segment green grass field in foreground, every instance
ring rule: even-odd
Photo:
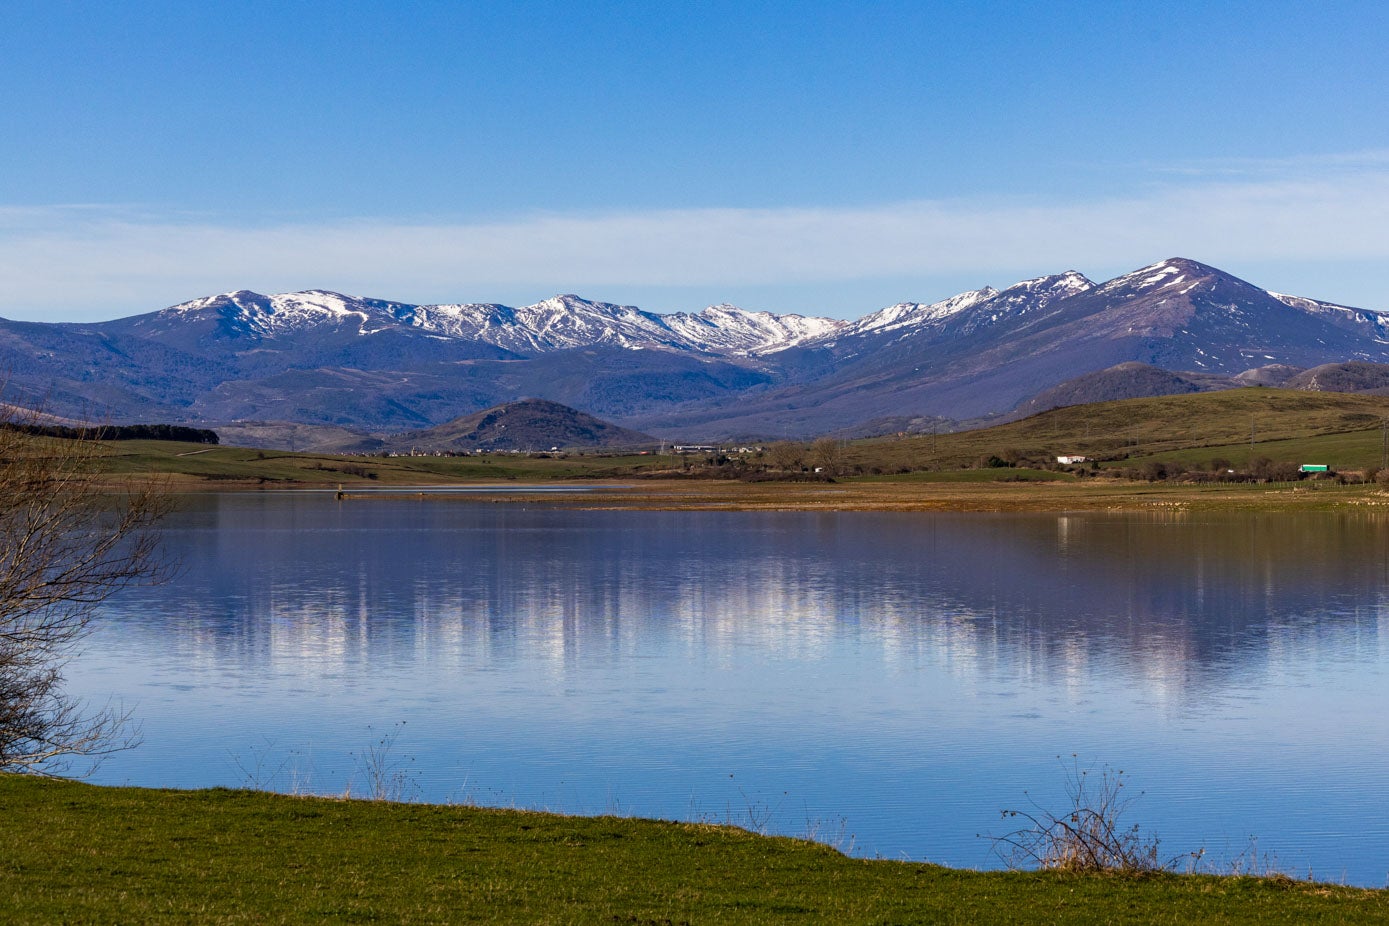
[[[286,922],[520,923],[1008,923],[1278,924],[1389,922],[1389,893],[1272,879],[1163,876],[1137,878],[963,871],[907,862],[855,860],[816,844],[719,827],[607,817],[582,818],[513,811],[293,797],[246,791],[165,791],[113,788],[0,774],[0,921],[17,923]]]

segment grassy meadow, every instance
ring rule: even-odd
[[[1299,483],[1204,486],[1113,478],[1156,462],[1209,471],[1217,462],[1240,470],[1261,459],[1292,463],[1327,463],[1337,472],[1365,473],[1380,467],[1386,450],[1383,423],[1389,416],[1389,397],[1252,388],[1231,391],[1119,401],[1063,408],[995,427],[957,433],[895,436],[839,443],[832,487],[810,472],[817,460],[808,442],[794,470],[775,464],[775,450],[693,456],[584,452],[527,455],[499,453],[477,456],[354,456],[149,441],[109,441],[102,449],[103,469],[113,477],[160,477],[176,490],[315,487],[345,489],[461,484],[505,486],[548,483],[605,486],[604,500],[625,507],[753,507],[930,508],[994,510],[1142,507],[1154,505],[1308,506],[1303,490],[1316,492],[1316,504],[1380,505],[1378,485],[1338,486],[1324,479]],[[1097,461],[1082,473],[1054,465],[1059,454],[1081,454]],[[989,457],[1001,458],[1013,465],[986,466]],[[550,503],[580,504],[578,498],[555,498]]]
[[[948,434],[872,439],[851,443],[845,462],[895,471],[906,468],[948,471],[974,465],[981,457],[1012,451],[1026,459],[1053,460],[1059,454],[1078,454],[1102,461],[1130,463],[1151,460],[1206,464],[1219,457],[1238,467],[1259,456],[1303,462],[1326,462],[1338,469],[1363,469],[1381,466],[1383,420],[1389,417],[1389,397],[1350,394],[1253,388],[1227,391],[1115,401],[1055,409],[1019,421],[980,430]]]
[[[736,828],[609,817],[581,818],[510,810],[297,797],[242,790],[183,791],[112,788],[0,774],[0,921],[17,923],[294,923],[298,922],[740,924],[786,923],[1213,924],[1389,923],[1389,893],[1276,878],[1158,875],[1134,876],[968,871],[902,861],[852,859],[818,843],[755,835]]]
[[[156,475],[171,477],[175,486],[217,488],[219,483],[229,487],[330,487],[340,484],[362,486],[375,484],[386,486],[516,481],[541,482],[560,480],[620,478],[642,470],[670,466],[671,460],[648,456],[534,455],[497,454],[471,457],[369,457],[151,441],[107,442],[103,461],[105,471],[115,476]]]

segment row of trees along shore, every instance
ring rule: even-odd
[[[1306,472],[1300,462],[1258,457],[1237,464],[1217,456],[1206,461],[1150,460],[1129,462],[1123,458],[1062,463],[1054,457],[1010,448],[983,454],[973,459],[942,462],[918,458],[913,460],[878,458],[860,452],[854,455],[844,440],[827,437],[810,442],[778,441],[750,453],[714,451],[684,456],[680,468],[685,475],[708,478],[737,478],[747,480],[793,480],[841,476],[888,475],[928,471],[945,472],[965,469],[1043,471],[1083,478],[1102,478],[1150,482],[1165,481],[1194,484],[1215,482],[1254,483],[1289,482],[1311,479],[1333,481],[1341,484],[1375,482],[1389,486],[1389,469]]]
[[[167,424],[149,424],[74,426],[43,424],[33,421],[0,420],[0,428],[32,435],[71,440],[98,441],[148,440],[171,441],[217,445],[220,438],[214,430]]]

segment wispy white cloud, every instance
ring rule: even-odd
[[[1243,157],[1203,158],[1173,164],[1147,165],[1149,169],[1161,174],[1173,174],[1191,177],[1294,178],[1315,175],[1323,177],[1333,173],[1389,170],[1389,149],[1366,149],[1361,151],[1260,158]]]
[[[1130,268],[1176,254],[1215,263],[1389,260],[1389,159],[1357,155],[1331,169],[1296,169],[1291,163],[1267,176],[1236,180],[1190,179],[1158,185],[1128,197],[1056,202],[916,201],[850,208],[694,209],[588,214],[536,214],[480,223],[409,222],[367,218],[322,223],[238,224],[98,205],[0,209],[0,315],[35,318],[109,317],[237,287],[273,292],[314,286],[410,301],[472,300],[485,291],[521,291],[552,284],[602,298],[604,287],[785,286],[890,278],[927,280],[971,271],[1006,284],[1018,268]],[[943,295],[902,293],[903,298]]]

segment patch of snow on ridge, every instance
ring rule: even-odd
[[[1077,271],[1072,270],[1056,275],[1048,275],[1021,281],[1006,289],[1004,293],[1020,290],[1030,292],[1044,291],[1050,293],[1053,298],[1071,295],[1086,291],[1094,287],[1095,283]]]
[[[1389,335],[1389,313],[1353,307],[1285,294],[1267,291],[1269,296],[1289,306],[1315,315],[1326,316],[1339,316],[1372,326],[1380,336]]]
[[[322,290],[314,290],[265,296],[248,290],[240,290],[178,304],[157,314],[164,317],[184,315],[210,311],[234,318],[251,331],[264,337],[325,324],[338,324],[352,317],[364,324],[372,314],[373,301]]]
[[[1137,284],[1141,287],[1153,286],[1162,283],[1172,283],[1179,282],[1184,278],[1180,275],[1174,280],[1164,281],[1164,277],[1174,273],[1179,273],[1178,268],[1169,266],[1160,269],[1153,274],[1145,278]]]
[[[727,304],[719,304],[695,313],[677,313],[661,317],[673,332],[680,336],[694,349],[748,355],[771,353],[831,335],[848,324],[835,319],[803,316],[798,314],[779,315],[763,311],[752,312]]]
[[[836,320],[748,311],[729,305],[712,306],[698,313],[656,314],[628,306],[592,302],[573,295],[560,295],[533,305],[516,308],[490,304],[419,306],[411,323],[424,328],[524,352],[559,350],[605,344],[634,350],[652,348],[743,355],[769,353],[812,339],[845,324]]]
[[[1289,306],[1316,313],[1339,312],[1368,313],[1366,314],[1380,315],[1385,314],[1374,310],[1363,309],[1270,291],[1266,291],[1268,295]]]
[[[845,327],[840,334],[861,334],[871,332],[886,332],[923,326],[948,318],[998,295],[998,291],[986,285],[983,289],[964,292],[932,304],[902,303],[885,308]]]
[[[1095,290],[1099,293],[1106,293],[1124,289],[1149,289],[1170,287],[1185,281],[1188,270],[1199,270],[1199,265],[1193,266],[1191,262],[1178,258],[1171,258],[1148,266],[1108,281]]]
[[[489,343],[509,350],[532,351],[562,350],[605,344],[633,349],[654,346],[680,347],[678,340],[658,316],[633,307],[591,302],[570,294],[562,294],[532,305],[515,308],[491,304],[419,306],[411,323],[424,329]]]
[[[301,321],[313,324],[329,319],[338,320],[354,315],[364,321],[368,316],[362,301],[327,291],[313,290],[304,292],[270,296],[269,315],[275,318],[277,327],[295,326]]]
[[[174,305],[162,310],[159,314],[163,315],[176,314],[190,314],[201,310],[229,305],[240,309],[253,311],[267,303],[269,297],[247,290],[238,290],[216,295],[203,297]]]
[[[1014,312],[1021,314],[1044,308],[1053,302],[1090,290],[1096,285],[1083,275],[1075,271],[1068,271],[1062,274],[1045,276],[1022,281],[999,293],[993,300],[1005,313]]]

